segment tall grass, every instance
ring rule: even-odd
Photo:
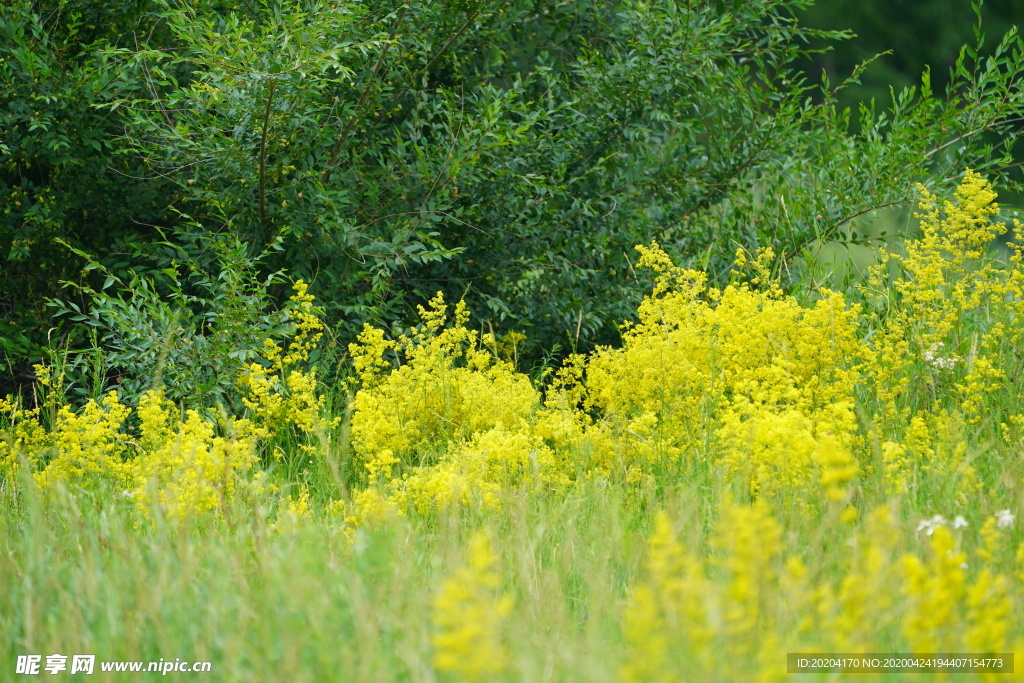
[[[646,538],[651,531],[647,507],[668,510],[686,550],[712,559],[716,551],[708,541],[720,499],[729,490],[712,477],[683,482],[651,495],[643,507],[625,500],[619,488],[602,481],[588,482],[567,495],[509,492],[499,515],[458,508],[429,517],[396,518],[348,537],[333,519],[311,519],[284,530],[274,530],[265,507],[238,507],[230,519],[189,528],[157,522],[139,529],[130,506],[115,500],[100,502],[67,490],[46,504],[27,488],[17,502],[7,499],[0,515],[0,583],[0,657],[10,677],[17,654],[94,654],[104,660],[195,660],[212,662],[211,679],[259,681],[444,681],[432,668],[433,600],[444,578],[463,562],[468,537],[481,528],[495,540],[503,590],[513,597],[514,607],[501,635],[511,656],[503,680],[614,681],[627,657],[622,616],[632,588],[645,574]],[[781,518],[786,553],[806,563],[810,585],[838,585],[849,572],[860,524],[848,525],[826,514],[821,519],[795,514]],[[926,557],[928,536],[915,530],[917,523],[935,513],[934,500],[919,496],[885,500],[898,514],[896,547]],[[783,676],[786,651],[816,650],[814,634],[778,640],[773,658],[748,659],[718,679],[749,680],[768,673]],[[995,502],[1020,509],[1022,470],[1018,453],[1005,479],[1016,483],[1003,494],[973,501],[977,510],[991,510]],[[767,624],[791,624],[801,616],[785,592],[770,597]],[[876,634],[875,651],[907,651],[897,630]],[[963,548],[973,554],[983,514],[968,515],[971,526],[962,538]],[[730,653],[712,640],[714,661],[727,663]],[[1011,552],[998,563],[1008,573],[1017,572]],[[127,675],[95,673],[96,680],[113,680]],[[1020,618],[1012,617],[1012,634],[1020,636]],[[1024,541],[1015,528],[1009,547]],[[711,581],[728,581],[714,569]],[[805,676],[810,680],[832,680],[831,676]],[[879,680],[902,680],[895,674]]]

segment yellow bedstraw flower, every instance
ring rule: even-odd
[[[902,561],[904,573],[903,591],[906,601],[906,610],[902,622],[903,633],[912,652],[955,652],[961,632],[958,616],[967,590],[965,569],[967,557],[964,553],[956,551],[956,544],[952,533],[946,525],[939,525],[933,529],[929,560],[923,563],[916,555],[906,554]]]
[[[751,636],[757,630],[764,615],[764,607],[777,579],[773,563],[781,551],[782,529],[763,500],[758,500],[752,505],[725,504],[721,513],[718,531],[715,536],[715,545],[721,554],[720,566],[728,578],[723,616],[725,633],[732,649],[742,652],[758,641]]]
[[[882,506],[867,514],[864,527],[848,544],[849,556],[845,575],[840,578],[832,613],[822,617],[821,643],[827,649],[838,652],[869,652],[876,646],[878,636],[899,619],[892,610],[898,600],[897,585],[893,579],[898,567],[896,554],[898,538],[894,516],[888,507]]]
[[[873,268],[868,282],[885,309],[884,324],[872,340],[873,354],[869,368],[881,409],[877,417],[885,429],[898,429],[914,411],[912,402],[933,404],[948,391],[971,425],[980,421],[989,401],[988,396],[1002,389],[1006,366],[1004,355],[1019,347],[1022,331],[1019,325],[1008,331],[1000,321],[1021,319],[1024,278],[1020,224],[1016,228],[1009,268],[987,255],[991,243],[1006,231],[1005,224],[992,220],[1000,211],[991,186],[978,174],[967,170],[953,202],[941,202],[921,186],[921,238],[907,241],[905,255],[882,251],[882,262]],[[889,264],[898,266],[895,278]]]
[[[437,671],[454,674],[459,680],[472,681],[488,680],[504,672],[508,663],[508,651],[502,639],[502,627],[513,607],[512,598],[501,593],[499,575],[497,569],[498,559],[491,547],[488,537],[482,532],[478,532],[470,539],[468,563],[445,579],[434,601],[433,621],[436,630],[432,640],[435,650],[433,662]]]
[[[132,461],[132,472],[136,482],[132,496],[140,513],[147,516],[155,505],[171,521],[182,521],[222,509],[233,499],[235,492],[250,479],[256,462],[255,447],[249,438],[215,436],[214,425],[207,421],[196,411],[189,411],[184,421],[178,423],[176,432],[164,441],[151,444],[149,448]],[[161,396],[152,398],[153,403],[159,402]]]
[[[783,294],[767,268],[768,252],[757,256],[752,281],[732,284],[720,292],[707,287],[705,273],[678,268],[656,244],[640,248],[641,263],[659,272],[652,292],[639,307],[640,321],[625,332],[623,349],[600,349],[587,364],[587,403],[617,429],[628,467],[646,468],[658,464],[676,464],[686,454],[702,450],[716,456],[721,452],[728,470],[736,474],[752,491],[773,495],[795,488],[806,490],[822,485],[829,498],[844,499],[846,485],[860,470],[851,451],[856,443],[853,393],[862,354],[856,330],[857,308],[847,307],[840,293],[827,292],[809,309]],[[725,447],[706,449],[716,437]]]
[[[450,327],[443,297],[439,294],[427,308],[420,308],[421,326],[410,336],[403,336],[393,342],[385,342],[381,332],[367,328],[350,350],[357,363],[364,384],[353,401],[352,436],[354,448],[362,465],[370,470],[371,478],[391,475],[391,465],[428,465],[448,447],[500,426],[509,429],[519,429],[529,420],[539,403],[539,395],[527,377],[479,346],[479,335],[467,327],[469,313],[463,303],[457,304]],[[395,351],[404,363],[395,368],[383,361],[383,353],[389,349]]]
[[[370,487],[354,493],[345,520],[346,525],[353,531],[359,527],[373,527],[382,522],[395,517],[401,516],[403,512],[389,496],[375,487]]]
[[[474,505],[495,510],[499,505],[501,491],[525,487],[564,487],[568,485],[568,479],[554,453],[539,437],[498,427],[474,437],[470,443],[449,449],[435,465],[410,469],[402,478],[392,480],[388,487],[392,497],[402,508],[413,508],[422,513],[434,510],[442,510],[453,504]]]
[[[340,423],[340,417],[326,423],[322,419],[325,397],[317,395],[317,368],[300,369],[316,348],[325,328],[323,323],[313,312],[314,297],[308,293],[308,285],[299,279],[294,285],[295,292],[290,299],[293,305],[290,315],[295,331],[285,350],[271,339],[264,340],[263,363],[251,363],[238,381],[245,392],[243,403],[249,411],[251,419],[238,425],[249,431],[242,435],[265,439],[289,429],[296,429],[308,439],[314,437],[321,428],[335,426]]]
[[[623,681],[640,683],[682,680],[679,663],[685,661],[691,675],[711,671],[711,658],[708,648],[713,633],[708,623],[708,603],[711,587],[702,564],[693,554],[686,552],[676,537],[671,521],[663,511],[655,515],[646,564],[646,578],[633,588],[623,616],[626,645],[626,661],[620,670],[620,677]]]
[[[984,562],[991,563],[995,560],[1001,544],[1001,540],[998,527],[998,519],[995,515],[987,519],[983,524],[980,533],[982,544],[977,551],[979,558]]]
[[[967,606],[966,631],[963,638],[964,651],[983,653],[997,653],[1008,652],[1008,636],[1010,626],[1014,619],[1009,580],[1003,575],[995,574],[987,567],[981,570],[974,582],[967,591]]]
[[[792,604],[779,609],[780,587],[805,584],[800,594],[808,606],[814,601],[800,560],[789,562],[786,583],[782,585],[775,563],[781,549],[781,528],[762,500],[752,505],[723,504],[712,545],[717,553],[718,579],[710,580],[700,559],[682,548],[665,513],[656,515],[643,579],[632,589],[623,617],[627,649],[620,676],[624,681],[650,681],[776,679],[785,673],[768,650],[780,651],[780,636],[767,639],[761,635],[779,630],[779,614],[792,614]]]
[[[278,533],[294,532],[300,529],[302,524],[312,519],[312,511],[307,488],[303,485],[296,496],[288,499],[286,506],[279,510],[276,521],[271,525],[271,530]]]
[[[40,455],[48,449],[52,441],[51,437],[39,422],[40,409],[36,408],[29,410],[22,409],[18,403],[12,400],[0,399],[0,480],[6,481],[8,486],[16,487],[23,462],[27,464],[29,472],[33,470]]]
[[[107,485],[123,491],[131,480],[130,466],[125,462],[128,447],[121,428],[132,411],[120,402],[116,392],[110,391],[98,404],[90,399],[78,415],[65,405],[57,411],[57,423],[51,436],[57,454],[42,471],[33,475],[43,492],[51,489],[59,482],[95,490],[98,485]]]

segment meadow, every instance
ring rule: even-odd
[[[1024,390],[1024,225],[1001,218],[995,193],[983,177],[968,171],[949,200],[921,192],[919,236],[882,250],[868,278],[846,291],[830,291],[808,277],[794,292],[781,289],[774,251],[737,252],[729,283],[719,287],[703,272],[678,266],[656,243],[638,246],[639,263],[657,277],[618,346],[571,358],[535,378],[516,370],[518,336],[481,334],[465,305],[437,298],[420,311],[421,325],[397,337],[368,325],[351,348],[350,382],[326,387],[310,360],[326,332],[307,284],[296,281],[289,342],[269,342],[236,382],[241,409],[182,410],[155,385],[134,404],[114,392],[76,407],[67,404],[61,367],[38,367],[34,400],[0,399],[0,679],[13,679],[18,656],[93,653],[101,660],[209,660],[211,673],[175,673],[173,679],[271,681],[565,681],[784,680],[788,653],[1024,653]],[[1008,256],[996,257],[992,247],[1010,231]],[[901,680],[918,674],[861,675],[862,680]],[[800,680],[838,680],[835,673],[801,674]],[[124,679],[127,674],[96,672],[96,680]]]

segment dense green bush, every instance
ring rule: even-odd
[[[123,154],[123,125],[116,114],[96,107],[145,86],[104,55],[101,46],[133,42],[133,29],[156,40],[160,34],[148,17],[152,4],[130,0],[83,0],[79,2],[13,0],[0,6],[0,264],[0,395],[11,391],[10,375],[22,373],[47,339],[47,331],[52,325],[44,299],[58,293],[61,280],[75,279],[84,264],[56,240],[62,239],[104,257],[112,268],[122,272],[130,265],[121,252],[123,244],[149,236],[146,226],[165,219],[167,203],[166,180],[144,177],[144,170],[130,155]]]
[[[618,340],[617,322],[632,315],[642,290],[631,261],[632,245],[656,239],[681,258],[722,273],[736,247],[772,243],[789,263],[816,239],[856,239],[852,220],[877,208],[908,203],[918,181],[935,188],[952,186],[964,166],[976,168],[1014,190],[1012,134],[1022,113],[1022,44],[1012,31],[990,57],[965,48],[944,94],[933,93],[926,73],[919,87],[895,93],[890,107],[862,106],[855,134],[852,115],[834,104],[843,84],[819,83],[794,69],[813,44],[843,37],[801,27],[795,17],[806,1],[756,0],[744,3],[611,0],[556,3],[539,0],[344,3],[304,0],[156,2],[111,8],[111,29],[76,38],[97,0],[56,4],[19,2],[4,7],[3,98],[12,133],[2,144],[0,240],[14,245],[6,255],[4,295],[16,300],[24,322],[46,329],[38,304],[82,264],[52,241],[57,235],[91,255],[124,281],[161,255],[151,224],[163,225],[176,243],[198,243],[208,233],[236,235],[250,259],[279,244],[260,267],[308,279],[342,336],[350,336],[366,321],[402,328],[437,290],[467,301],[496,332],[525,331],[528,354],[568,345],[584,348]],[[2,336],[10,367],[29,353],[9,331]],[[155,268],[154,292],[171,293]],[[202,230],[167,209],[188,213]],[[48,80],[33,80],[44,61]]]
[[[132,269],[123,279],[83,252],[72,249],[87,261],[86,270],[99,272],[105,277],[100,287],[79,286],[91,305],[84,308],[69,300],[54,299],[50,304],[58,316],[91,331],[89,348],[65,354],[60,363],[67,387],[75,394],[98,399],[114,387],[133,405],[148,390],[160,387],[168,399],[188,407],[243,409],[236,390],[238,380],[250,363],[258,360],[267,340],[277,342],[295,331],[288,312],[295,306],[290,300],[278,311],[269,290],[284,280],[279,271],[262,278],[258,275],[266,253],[251,259],[244,244],[233,234],[205,235],[197,245],[179,237],[180,244],[163,241],[171,256],[161,270],[137,272]]]

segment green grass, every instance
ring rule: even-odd
[[[595,478],[564,494],[507,492],[500,514],[458,508],[446,514],[394,520],[348,537],[339,522],[323,516],[285,531],[274,530],[266,507],[239,505],[224,520],[195,527],[171,527],[159,520],[139,528],[127,504],[113,496],[105,500],[67,491],[44,503],[27,486],[15,502],[9,495],[0,513],[0,583],[7,588],[0,596],[0,679],[11,679],[18,654],[95,654],[101,660],[198,660],[212,662],[211,674],[177,674],[178,678],[237,681],[437,681],[432,665],[432,598],[444,577],[461,563],[469,534],[480,528],[489,531],[499,555],[503,588],[516,601],[504,637],[511,654],[509,680],[566,681],[615,681],[625,654],[621,615],[631,587],[642,577],[651,509],[665,509],[677,522],[681,544],[702,556],[715,555],[708,541],[722,495],[732,495],[719,472],[704,467],[659,490],[640,490],[627,495],[617,483]],[[837,582],[849,564],[851,529],[825,510],[822,515],[782,514],[785,554],[803,557],[814,583]],[[927,538],[915,532],[917,521],[947,509],[949,493],[925,478],[920,495],[887,502],[900,510],[901,549],[924,555]],[[996,456],[1009,460],[994,494],[975,500],[968,515],[974,528],[993,506],[1021,509],[1024,475],[1018,453],[1007,450]],[[862,490],[865,508],[884,499],[867,485]],[[95,680],[112,680],[130,675],[96,673]],[[1024,540],[1014,528],[1012,548]]]

